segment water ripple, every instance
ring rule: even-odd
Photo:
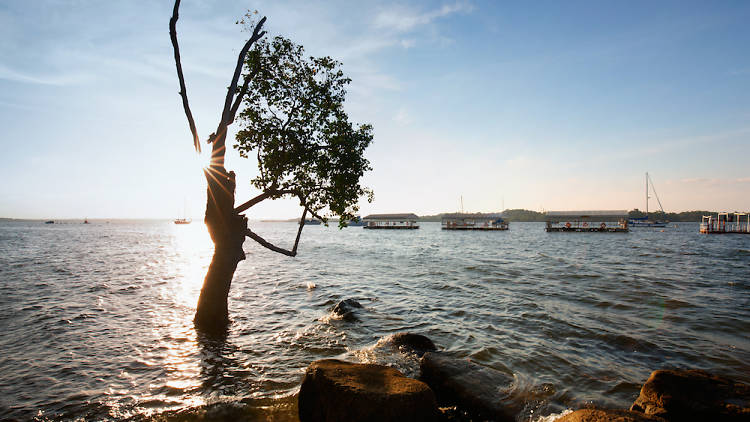
[[[206,338],[195,332],[191,320],[211,253],[211,243],[202,225],[179,226],[153,221],[82,225],[0,222],[0,321],[3,325],[0,396],[0,419],[146,420],[156,415],[178,419],[198,418],[207,412],[229,419],[296,420],[296,392],[305,367],[314,359],[333,357],[387,364],[414,375],[417,369],[415,358],[387,348],[387,337],[396,332],[411,331],[428,335],[443,351],[513,375],[516,381],[508,393],[526,420],[592,401],[602,406],[627,407],[652,369],[664,367],[695,367],[714,371],[750,382],[750,270],[750,238],[701,236],[693,223],[663,232],[643,230],[623,235],[593,234],[546,234],[539,223],[515,223],[504,233],[449,233],[428,222],[418,231],[392,232],[306,227],[297,259],[289,259],[247,241],[245,248],[248,259],[239,265],[230,294],[232,325],[225,339]],[[257,229],[273,243],[286,244],[294,238],[295,225],[259,223]],[[333,318],[329,311],[338,301],[353,298],[363,305],[357,323]]]

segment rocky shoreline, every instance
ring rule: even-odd
[[[410,333],[397,333],[388,340],[397,352],[416,356],[419,360],[419,376],[410,379],[396,369],[383,365],[354,363],[331,359],[315,361],[306,370],[298,398],[299,418],[301,422],[344,421],[486,421],[513,422],[521,410],[511,397],[515,380],[512,374],[479,365],[466,359],[458,359],[439,351],[431,340],[422,335]],[[663,421],[669,422],[697,420],[708,421],[750,421],[750,386],[745,384],[699,370],[655,370],[642,387],[638,397],[629,409],[608,409],[588,408],[565,412],[554,419],[547,417],[544,421],[569,422],[595,422],[618,421],[622,422]],[[336,311],[353,319],[352,311],[358,304],[346,303]]]

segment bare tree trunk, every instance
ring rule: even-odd
[[[225,330],[229,321],[228,314],[228,296],[233,275],[239,261],[244,260],[245,256],[242,247],[247,227],[247,219],[243,216],[236,214],[234,208],[235,181],[233,172],[227,173],[223,165],[217,163],[205,170],[206,178],[208,183],[206,212],[204,220],[215,247],[214,254],[202,287],[194,320],[197,327],[205,331],[218,332]],[[213,146],[216,149],[218,143]]]

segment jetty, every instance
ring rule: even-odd
[[[545,214],[546,228],[546,232],[603,232],[622,233],[629,232],[628,223],[628,212],[625,210],[591,210],[589,211],[549,211]]]
[[[715,216],[703,216],[699,231],[704,234],[750,234],[750,213],[746,212],[721,212]]]
[[[363,218],[364,225],[363,226],[364,229],[418,229],[419,225],[417,224],[418,216],[412,213],[402,213],[400,214],[372,214]]]
[[[443,230],[472,230],[501,231],[508,230],[508,223],[504,221],[502,214],[496,213],[477,213],[473,214],[467,213],[454,213],[450,214],[443,214],[441,219]]]

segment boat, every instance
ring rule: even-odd
[[[186,217],[186,201],[185,201],[183,209],[183,218],[178,218],[174,220],[174,224],[182,225],[189,224],[193,221],[191,219]]]
[[[648,206],[649,196],[649,183],[659,204],[661,212],[664,213],[664,211],[649,174],[646,171],[646,202],[645,217],[630,218],[628,223],[630,227],[649,228],[647,227],[662,228],[666,227],[669,221],[652,220],[649,216]]]
[[[54,224],[54,221],[52,220],[48,220],[47,222],[46,220],[44,224]]]
[[[321,220],[315,219],[305,219],[304,221],[304,225],[319,225],[321,224]]]
[[[85,218],[83,224],[90,224],[88,220],[86,219],[88,218]]]

